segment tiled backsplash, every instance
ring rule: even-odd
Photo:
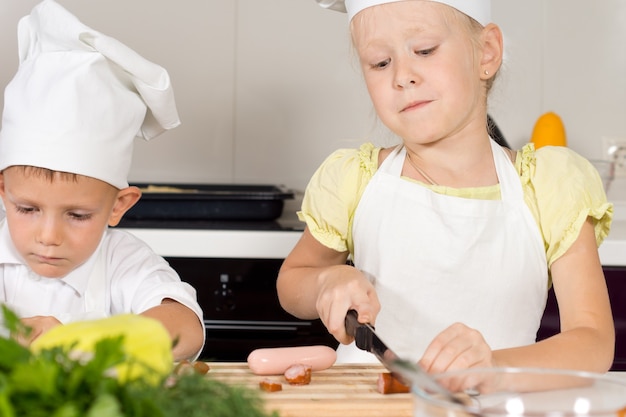
[[[333,149],[357,146],[368,138],[381,145],[390,143],[377,126],[351,50],[346,15],[321,9],[314,0],[93,0],[57,0],[87,24],[121,40],[170,71],[183,125],[148,143],[138,142],[130,179],[143,182],[220,182],[281,183],[301,190],[319,164]],[[623,42],[626,37],[626,0],[553,0],[492,1],[493,17],[505,31],[506,59],[490,103],[493,116],[509,142],[517,148],[526,142],[539,115],[546,111],[557,111],[565,122],[570,147],[590,158],[600,158],[602,136],[626,136],[626,53]],[[19,18],[28,13],[38,0],[0,0],[0,88],[7,84],[17,68],[16,24]]]

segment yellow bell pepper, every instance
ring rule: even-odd
[[[162,324],[157,320],[140,315],[128,314],[124,314],[102,319],[76,322],[58,326],[43,334],[31,344],[31,350],[35,353],[54,347],[72,348],[72,354],[83,356],[88,359],[97,342],[105,338],[123,336],[123,348],[128,360],[117,366],[112,371],[120,381],[128,381],[143,378],[153,383],[157,383],[172,372],[173,367],[172,344],[169,334]]]

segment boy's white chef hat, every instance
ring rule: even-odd
[[[462,12],[480,23],[484,26],[491,22],[491,4],[490,0],[421,0],[424,1],[434,1],[448,5]],[[407,0],[316,0],[321,7],[348,13],[349,20],[351,20],[357,13],[366,8],[377,5],[399,1],[409,1]]]
[[[82,24],[78,19],[52,0],[45,0],[32,10],[31,14],[22,18],[18,25],[19,69],[6,88],[0,140],[0,170],[13,165],[28,165],[79,174],[99,179],[121,189],[128,186],[127,177],[130,169],[134,138],[138,137],[148,140],[180,124],[169,76],[165,69],[145,59],[123,44]]]

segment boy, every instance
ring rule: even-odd
[[[180,124],[168,75],[164,69],[146,60],[119,42],[86,26],[52,0],[43,0],[18,26],[20,65],[16,75],[6,88],[0,143],[0,194],[6,210],[6,218],[0,221],[0,301],[12,308],[33,331],[28,343],[58,324],[125,313],[143,314],[160,320],[177,342],[172,350],[176,360],[198,357],[204,341],[202,314],[193,288],[182,281],[163,258],[153,253],[147,245],[126,232],[107,228],[117,225],[125,212],[139,200],[141,192],[127,183],[135,136],[149,139]]]

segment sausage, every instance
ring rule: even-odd
[[[249,355],[247,359],[248,366],[253,373],[259,375],[282,375],[292,365],[299,364],[311,366],[313,372],[326,369],[332,366],[335,362],[337,356],[335,350],[327,346],[321,345],[314,346],[289,347],[275,348],[265,348],[253,350]]]
[[[282,384],[279,382],[273,381],[267,378],[259,382],[259,386],[261,390],[268,392],[274,392],[281,391],[282,389]]]
[[[289,367],[284,373],[284,377],[290,385],[308,385],[311,381],[312,366],[308,365],[298,364],[294,364]]]
[[[396,378],[390,373],[380,373],[377,384],[377,390],[382,394],[406,393],[410,392],[410,387],[404,385],[401,381]]]

